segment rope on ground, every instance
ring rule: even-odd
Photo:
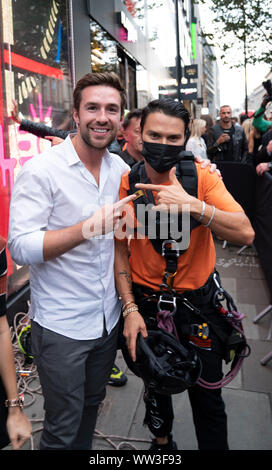
[[[33,361],[26,356],[22,351],[18,343],[18,338],[21,330],[30,324],[30,321],[28,313],[19,312],[14,317],[13,324],[10,328],[14,354],[14,358],[17,374],[17,379],[18,393],[24,395],[24,408],[26,409],[34,405],[36,398],[36,394],[42,395],[42,391],[36,366]],[[151,440],[145,439],[113,435],[107,435],[96,429],[95,430],[93,438],[103,439],[111,445],[116,450],[139,450],[131,442],[147,443],[151,443]],[[28,417],[33,427],[32,435],[30,439],[30,449],[35,451],[34,434],[43,431],[43,425],[33,428],[39,423],[43,423],[44,419],[40,418],[35,419],[29,416]],[[114,441],[122,441],[116,444]]]

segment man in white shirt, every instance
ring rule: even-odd
[[[115,138],[125,106],[125,91],[117,76],[111,73],[85,75],[77,84],[74,93],[74,118],[78,129],[74,138],[67,137],[64,142],[37,156],[26,163],[17,178],[13,191],[10,212],[9,251],[18,265],[30,265],[31,304],[30,311],[31,318],[32,350],[37,365],[45,402],[45,421],[40,445],[40,449],[90,449],[99,405],[104,398],[106,385],[115,359],[120,309],[119,300],[115,289],[113,268],[114,258],[113,228],[120,216],[121,209],[131,197],[117,203],[121,175],[130,169],[119,156],[109,153],[107,147]]]

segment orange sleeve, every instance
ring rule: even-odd
[[[210,173],[209,168],[201,169],[198,163],[197,168],[199,181],[198,190],[198,198],[205,201],[208,205],[214,205],[217,209],[228,212],[245,212],[241,206],[233,197],[226,188],[223,181],[216,172]]]

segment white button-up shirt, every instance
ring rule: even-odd
[[[30,316],[42,326],[65,336],[82,340],[102,337],[104,321],[109,334],[120,318],[120,305],[114,284],[114,241],[113,232],[104,236],[89,239],[59,257],[45,262],[43,258],[43,240],[46,230],[56,230],[71,226],[89,217],[104,204],[117,202],[121,176],[130,169],[119,156],[106,151],[102,159],[99,187],[92,174],[88,171],[79,158],[68,135],[64,142],[33,158],[25,164],[17,177],[13,190],[10,211],[9,240],[9,250],[14,261],[20,265],[30,265],[30,279],[31,295]]]

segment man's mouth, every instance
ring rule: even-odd
[[[102,135],[102,134],[106,134],[109,130],[110,129],[100,128],[91,128],[91,130]]]

